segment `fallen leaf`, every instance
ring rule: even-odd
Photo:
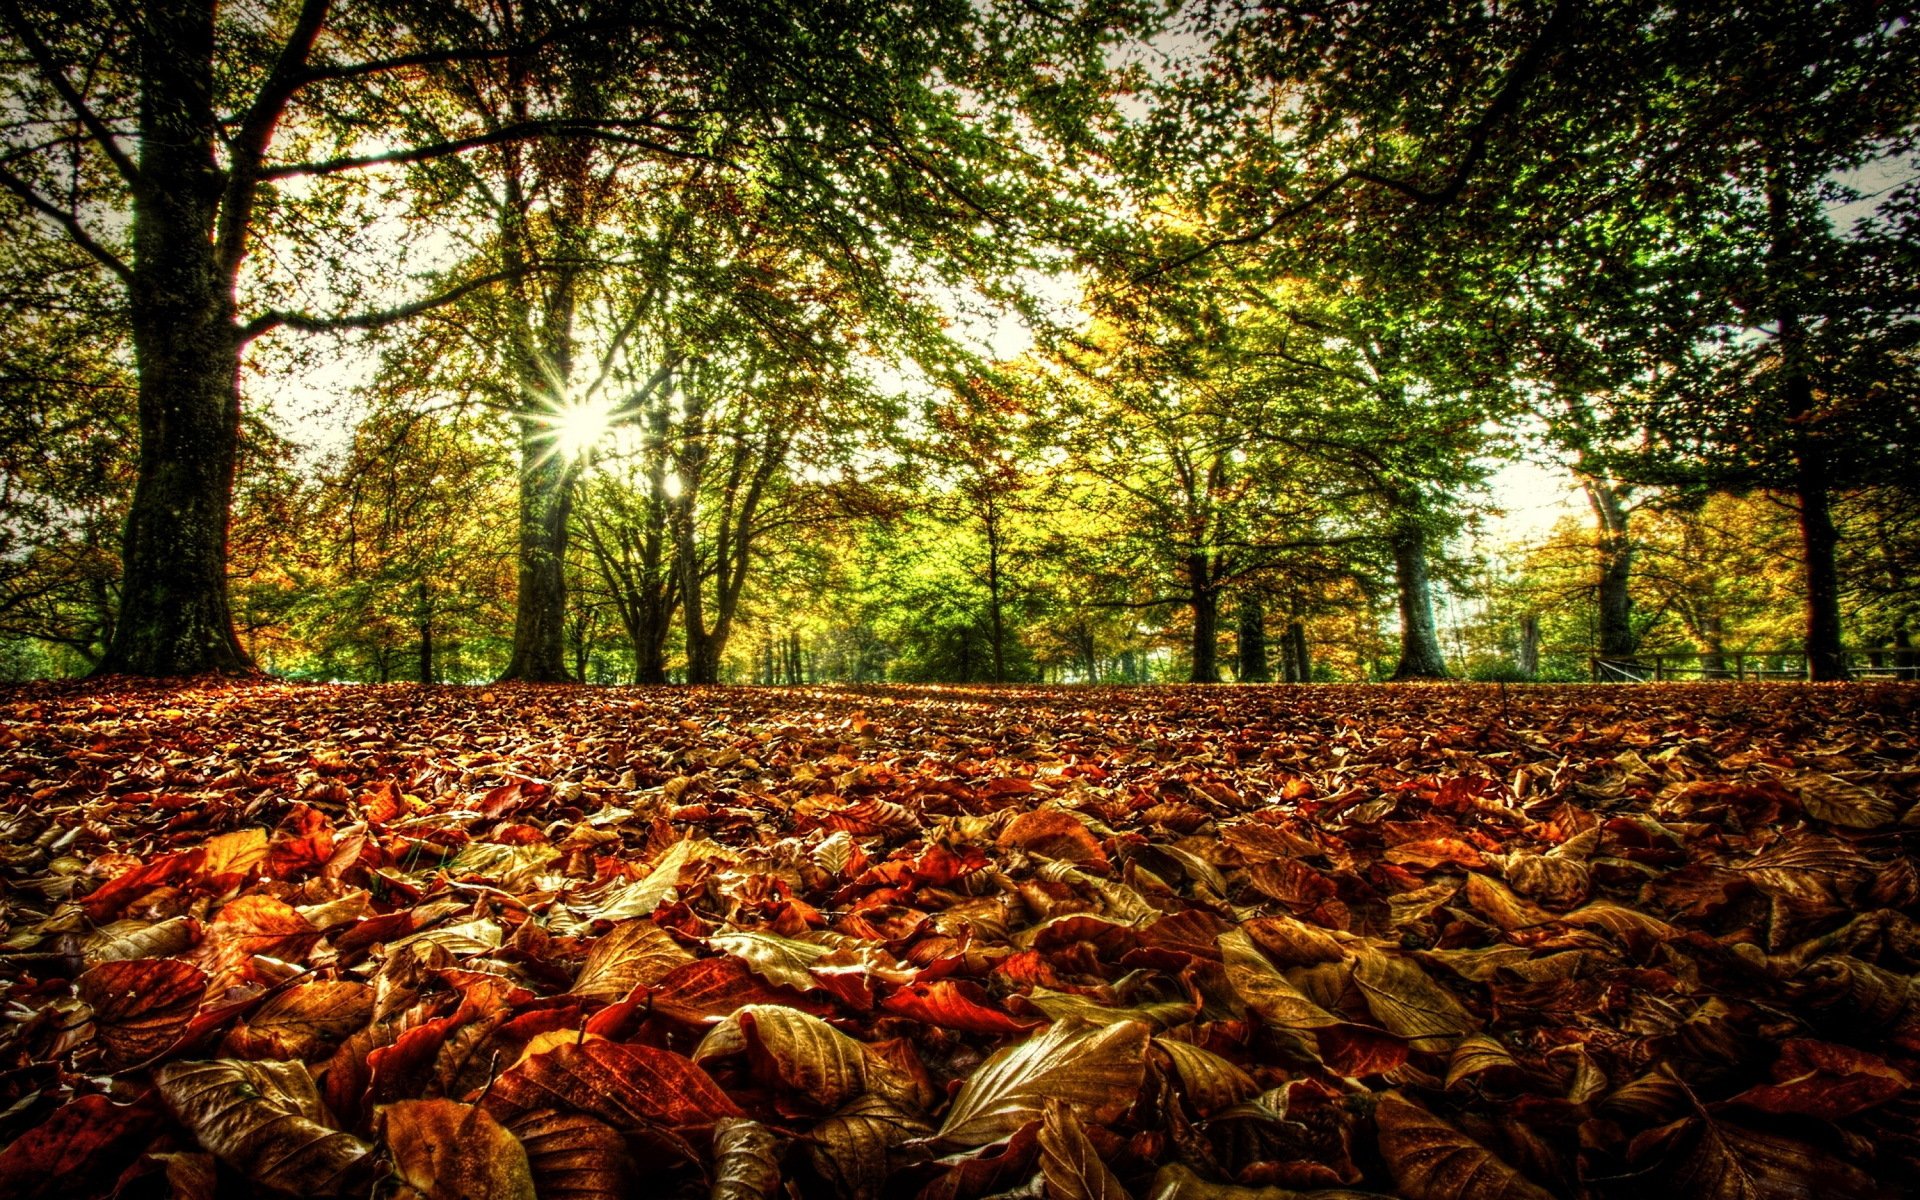
[[[202,1005],[209,977],[195,965],[176,959],[135,959],[105,961],[84,972],[74,983],[79,996],[91,1008],[102,1055],[102,1066],[110,1073],[156,1059],[173,1048],[185,1034]]]
[[[1382,1156],[1402,1194],[1410,1200],[1551,1200],[1551,1195],[1446,1122],[1394,1092],[1382,1097],[1375,1114]]]
[[[999,1050],[969,1076],[955,1097],[938,1134],[940,1140],[961,1145],[981,1145],[998,1140],[1039,1117],[1047,1098],[1058,1098],[1071,1106],[1077,1117],[1096,1122],[1112,1118],[1131,1104],[1142,1083],[1149,1029],[1132,1022],[1097,1027],[1061,1021],[1024,1041]]]
[[[381,1109],[380,1124],[397,1176],[427,1200],[535,1200],[535,1188],[526,1152],[519,1141],[481,1108],[444,1099],[403,1100]]]
[[[305,1065],[298,1062],[251,1062],[235,1060],[171,1062],[154,1070],[153,1078],[167,1106],[203,1147],[255,1184],[276,1190],[321,1195],[341,1195],[358,1184],[371,1146],[333,1127]]]

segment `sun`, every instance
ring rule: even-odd
[[[555,454],[569,461],[584,457],[610,430],[613,414],[611,406],[598,400],[566,403],[544,419],[549,428]]]

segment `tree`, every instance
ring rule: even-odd
[[[1036,131],[1066,131],[1094,92],[1084,77],[1100,65],[1106,21],[982,14],[938,0],[906,10],[852,3],[800,15],[786,6],[540,6],[469,10],[454,0],[387,5],[305,0],[289,18],[263,24],[204,0],[161,0],[145,5],[32,6],[7,0],[0,15],[8,45],[8,105],[35,118],[8,126],[0,185],[122,284],[139,386],[140,465],[123,539],[122,610],[100,670],[160,675],[251,668],[234,632],[227,591],[227,540],[241,408],[238,370],[248,342],[275,328],[320,331],[388,326],[480,288],[540,273],[541,262],[453,273],[430,295],[355,312],[302,313],[257,296],[253,249],[300,215],[314,222],[322,246],[336,233],[337,193],[302,204],[289,184],[444,160],[521,141],[595,138],[667,157],[772,163],[763,186],[793,206],[806,235],[855,257],[884,255],[892,216],[908,245],[939,229],[971,230],[984,216],[1003,237],[1020,225],[999,181],[1032,159],[973,122],[958,89],[973,83],[972,97],[1006,95],[1056,108],[1035,118]],[[424,105],[421,82],[479,62],[498,64],[508,76],[536,61],[587,62],[614,58],[625,80],[660,80],[634,107],[574,111],[568,90],[502,124],[477,107]],[[715,146],[713,119],[737,109],[757,119],[756,137]],[[831,204],[849,180],[859,181],[857,204]],[[988,237],[958,258],[981,265]],[[1043,223],[1052,205],[1028,208]]]

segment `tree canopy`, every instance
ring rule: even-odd
[[[1914,530],[1917,45],[1909,16],[1881,3],[1373,3],[1330,8],[1076,0],[1065,3],[600,4],[594,0],[168,0],[139,7],[1,0],[0,299],[0,670],[10,674],[268,672],[315,678],[641,682],[1280,680],[1644,675],[1672,656],[1694,672],[1912,670],[1920,565]],[[1502,522],[1524,473],[1580,500],[1560,525]]]

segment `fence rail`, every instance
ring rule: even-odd
[[[1727,650],[1717,654],[1700,651],[1668,651],[1639,653],[1627,659],[1606,658],[1589,651],[1562,652],[1572,656],[1584,656],[1595,681],[1654,682],[1691,679],[1721,681],[1806,679],[1808,673],[1806,652],[1796,649]],[[1920,648],[1904,647],[1861,648],[1845,652],[1849,672],[1853,677],[1920,680]]]

